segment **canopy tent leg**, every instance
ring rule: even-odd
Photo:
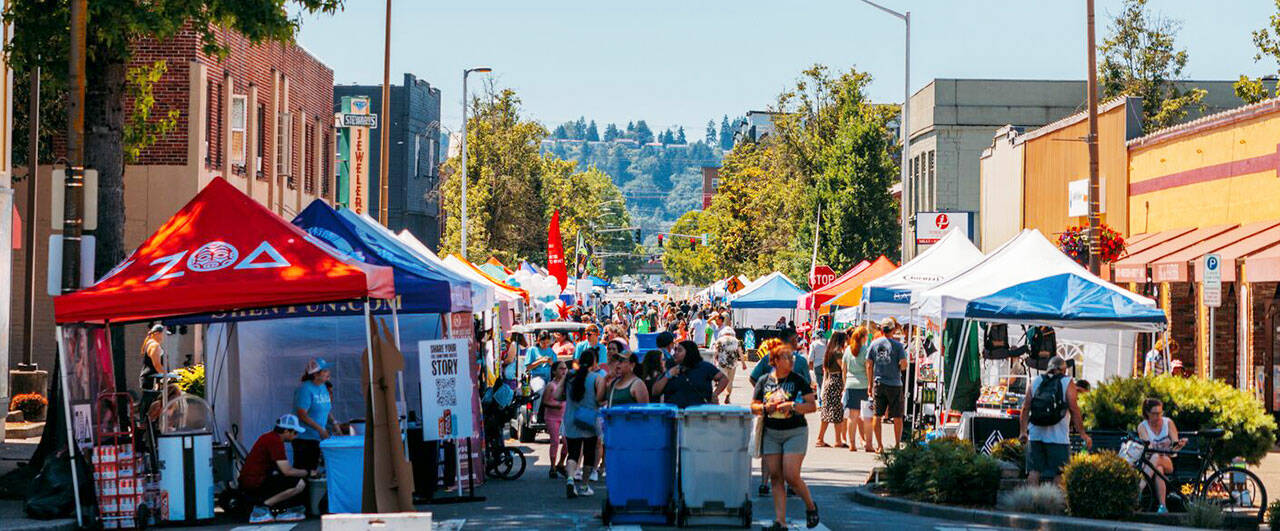
[[[65,348],[63,330],[62,326],[56,326],[56,332],[58,352],[61,359],[59,366],[59,377],[62,390],[62,404],[67,434],[68,455],[73,483],[73,491],[75,503],[77,526],[84,527],[80,494],[78,471],[76,456],[79,452],[73,429],[74,421],[71,415],[67,371],[68,358]]]
[[[370,429],[373,425],[377,405],[374,399],[374,388],[375,382],[372,351],[373,351],[372,340],[373,328],[374,324],[371,317],[370,306],[371,300],[368,298],[364,298],[364,318],[366,326],[366,343],[367,349],[366,353],[368,369],[369,383],[367,399],[370,404],[371,417],[366,420],[366,429]]]
[[[404,416],[403,420],[399,420],[400,416],[398,411],[397,417],[401,430],[402,446],[406,460],[409,459],[407,439],[408,410],[408,406],[405,394],[405,388],[403,374],[403,369],[397,372],[397,382],[400,407],[404,409]],[[401,345],[400,330],[396,306],[397,300],[393,298],[388,300],[391,306],[394,339],[397,350],[398,349],[403,357],[403,351]]]

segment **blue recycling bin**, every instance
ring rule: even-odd
[[[675,518],[674,502],[676,469],[676,449],[675,442],[678,408],[669,404],[637,404],[603,409],[607,496],[602,511],[603,522],[606,526],[615,523],[642,523],[672,524]]]
[[[364,435],[355,436],[333,436],[320,442],[320,447],[326,463],[327,482],[328,512],[332,514],[341,513],[360,513],[362,508],[362,498],[364,463]]]
[[[657,339],[658,333],[636,333],[637,343],[637,353],[641,355],[641,356],[648,351],[657,349]]]

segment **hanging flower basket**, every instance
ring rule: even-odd
[[[1063,252],[1074,260],[1083,265],[1088,263],[1089,255],[1088,226],[1070,226],[1063,232],[1059,234],[1058,245]],[[1100,254],[1100,260],[1104,263],[1112,263],[1124,256],[1125,246],[1124,238],[1117,232],[1104,224],[1099,226]]]

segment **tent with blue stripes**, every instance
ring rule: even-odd
[[[1166,317],[1153,300],[1125,290],[1092,274],[1062,252],[1036,229],[1026,229],[963,273],[913,296],[912,310],[938,324],[948,319],[969,319],[1016,324],[1082,329],[1105,329],[1153,332],[1165,329]]]
[[[983,255],[962,230],[952,229],[934,244],[911,260],[886,275],[868,282],[862,286],[862,315],[874,321],[890,316],[902,323],[910,319],[910,305],[912,296],[953,277],[963,272],[982,260]]]
[[[806,291],[800,288],[788,278],[780,272],[774,272],[757,280],[731,297],[729,301],[729,307],[737,309],[761,308],[776,309],[796,309],[798,299],[806,294]]]

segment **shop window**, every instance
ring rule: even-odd
[[[293,138],[293,115],[288,112],[277,113],[275,154],[276,174],[278,178],[283,177],[289,189],[296,189],[297,185],[292,170]]]
[[[315,168],[314,153],[304,157],[304,191],[308,194],[315,194]],[[314,124],[309,123],[305,125],[304,140],[304,148],[312,146],[315,138],[315,129]]]
[[[259,104],[257,109],[256,120],[257,136],[256,134],[255,163],[254,169],[256,177],[260,180],[265,180],[265,173],[263,169],[263,164],[267,135],[267,116],[265,104]]]
[[[247,96],[234,94],[231,98],[230,121],[230,151],[231,163],[239,171],[243,171],[246,164],[247,122]]]

